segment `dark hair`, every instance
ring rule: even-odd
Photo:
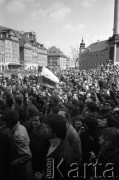
[[[119,128],[119,122],[118,121],[113,114],[110,113],[101,117],[103,118],[101,119],[105,119],[106,117],[107,121],[107,126],[110,127],[114,127]]]
[[[15,102],[19,105],[23,104],[22,103],[22,101],[21,97],[17,96],[15,98]]]
[[[87,105],[88,109],[92,112],[98,111],[98,108],[95,102],[88,102]]]
[[[59,102],[59,97],[56,95],[52,95],[50,98],[50,102],[52,100],[53,101],[53,105],[56,105],[57,106]]]
[[[46,116],[45,123],[48,124],[52,129],[53,133],[55,133],[59,138],[64,139],[66,136],[66,122],[63,116],[62,116],[58,114],[49,114]]]
[[[114,149],[116,147],[114,146],[119,146],[119,129],[114,127],[108,127],[110,128],[105,128],[102,133],[103,137],[108,140],[112,142],[113,146]]]
[[[23,122],[28,120],[28,115],[27,111],[23,108],[19,108],[18,110],[20,121],[20,122],[23,121]]]
[[[86,115],[86,116],[84,120],[85,123],[89,130],[91,130],[96,129],[98,125],[97,116],[93,114],[90,114]]]
[[[82,121],[83,124],[84,122],[84,117],[81,115],[76,115],[75,117],[75,121]]]
[[[60,111],[64,111],[65,113],[65,117],[69,123],[70,121],[71,123],[71,115],[69,109],[65,108],[62,108],[58,110]]]
[[[18,123],[19,119],[19,115],[17,110],[10,110],[6,112],[5,117],[6,124],[10,125],[12,127]]]
[[[8,106],[11,107],[12,107],[13,103],[13,98],[10,96],[6,96],[6,101]]]

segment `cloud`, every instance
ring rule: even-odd
[[[5,7],[8,12],[13,13],[22,13],[26,10],[24,9],[28,7],[27,6],[31,5],[29,6],[33,5],[32,6],[36,4],[38,1],[39,0],[8,0],[10,1],[6,1],[6,5]],[[6,0],[0,0],[0,3],[5,1]]]
[[[81,24],[79,25],[78,26],[79,29],[84,29],[85,27],[85,25],[83,24]]]
[[[67,15],[71,13],[71,9],[63,4],[64,3],[55,3],[51,9],[49,10],[50,14],[49,15],[52,20],[55,21],[59,22],[60,21],[64,19]]]
[[[20,0],[26,3],[30,3],[35,1],[34,0]]]
[[[52,45],[53,47],[53,43],[52,43],[48,41],[47,42],[46,41],[44,45],[48,50]]]
[[[96,5],[96,2],[99,0],[82,0],[81,4],[86,7],[89,8]]]
[[[0,5],[4,4],[5,0],[0,0]]]
[[[50,7],[46,9],[40,9],[40,7],[39,6],[35,8],[35,9],[30,15],[30,17],[34,20],[38,20],[40,16],[41,17],[43,18],[47,17],[47,19],[51,20],[53,22],[58,22],[63,20],[63,18],[64,20],[66,16],[71,13],[71,9],[62,3],[57,3],[59,2],[55,3]]]
[[[47,16],[47,12],[45,10],[41,9],[37,10],[39,11],[36,10],[31,13],[30,16],[33,20],[39,20],[39,18],[42,18],[40,17],[45,18]]]
[[[6,7],[7,11],[11,13],[20,13],[24,12],[25,8],[25,5],[23,1],[20,1],[14,0],[10,2],[6,5]]]
[[[63,31],[67,31],[71,33],[74,33],[76,30],[77,29],[70,24],[66,24],[62,29]]]
[[[63,28],[62,26],[62,30],[70,33],[76,33],[80,31],[78,30],[82,31],[80,30],[84,30],[85,26],[84,24],[79,24],[78,26],[74,26],[70,24],[66,24]]]

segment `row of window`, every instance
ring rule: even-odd
[[[12,55],[15,56],[19,57],[17,56],[19,56],[19,52],[15,51],[13,51]]]
[[[37,53],[36,52],[32,52],[33,57],[34,56],[37,56]]]
[[[43,55],[39,56],[38,55],[38,59],[47,59],[47,56],[41,56]]]
[[[5,45],[12,45],[12,42],[10,41],[5,40]]]
[[[94,66],[102,65],[103,63],[103,61],[98,61],[100,62],[88,62],[86,63],[82,62],[84,63],[79,63],[80,66],[91,66],[89,67]]]
[[[105,53],[101,54],[91,54],[85,55],[87,54],[82,55],[82,57],[89,58],[94,58],[97,57],[95,58],[100,57],[106,57],[104,56],[108,57],[110,55],[108,53]]]
[[[15,48],[19,48],[19,45],[16,43],[12,43],[12,47]]]

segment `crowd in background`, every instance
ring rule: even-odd
[[[21,78],[16,74],[13,74],[9,77],[4,77],[3,73],[0,78],[0,180],[29,180],[42,179],[42,180],[50,178],[57,180],[66,179],[110,179],[118,179],[119,163],[119,66],[108,63],[96,69],[76,71],[76,70],[63,71],[55,72],[55,75],[59,78],[60,82],[56,88],[50,88],[43,86],[38,83],[38,75],[33,75],[25,76]]]

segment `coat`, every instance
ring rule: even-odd
[[[31,138],[30,145],[30,146],[32,154],[32,163],[34,172],[42,172],[42,169],[44,165],[45,158],[47,154],[50,144],[48,139],[45,134],[44,129],[45,126],[42,124],[39,126],[34,130],[32,132],[30,135],[30,140]]]
[[[44,172],[44,176],[43,174],[42,180],[44,180],[48,178],[55,179],[53,180],[71,179],[68,177],[68,173],[70,169],[70,167],[75,161],[73,154],[72,148],[68,141],[64,139],[65,140],[62,140],[56,149],[50,154],[46,157],[46,162]],[[59,172],[58,170],[59,168]]]
[[[66,136],[66,140],[68,140],[72,148],[74,156],[75,161],[79,163],[83,162],[82,161],[82,152],[81,141],[79,136],[75,128],[70,124],[68,124],[67,129]]]
[[[31,162],[32,154],[31,156],[30,146],[29,148],[30,141],[26,128],[23,126],[18,122],[12,130],[12,135],[16,150],[14,153],[13,160],[11,164],[11,172],[12,180],[32,180],[33,178],[32,166]]]
[[[12,137],[10,131],[10,129],[5,126],[7,125],[2,125],[4,126],[0,127],[0,179],[2,180],[6,180],[10,179],[10,170],[12,157],[11,156],[12,153],[14,148],[13,147]]]

